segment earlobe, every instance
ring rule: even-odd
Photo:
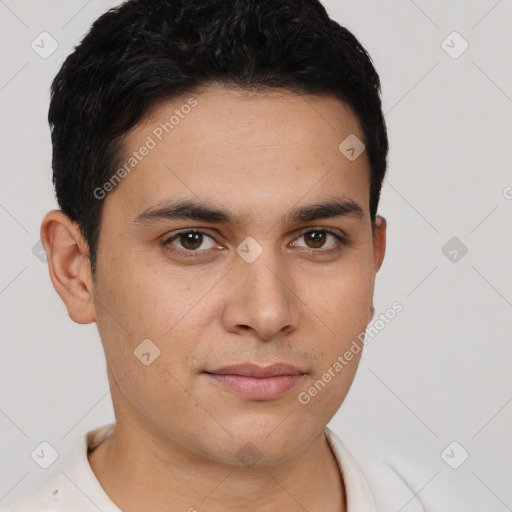
[[[374,259],[374,268],[375,272],[379,271],[383,262],[384,257],[386,248],[386,236],[387,222],[385,218],[381,216],[377,215],[375,219],[375,225],[373,229],[373,237]]]
[[[369,312],[368,320],[367,321],[367,325],[371,322],[374,316],[375,312],[374,306],[372,301],[372,303],[371,308]]]
[[[387,223],[384,217],[377,215],[373,227],[373,240],[374,262],[374,272],[377,273],[381,267],[384,258],[386,246],[386,233]],[[367,326],[371,322],[374,316],[375,312],[373,301],[368,316]]]
[[[71,319],[79,324],[86,324],[95,321],[92,279],[90,266],[88,258],[88,248],[81,234],[77,224],[60,210],[52,210],[45,215],[41,225],[40,236],[47,255],[47,262],[51,280],[55,289],[65,304]]]

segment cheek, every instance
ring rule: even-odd
[[[173,327],[183,320],[205,294],[213,279],[198,279],[191,281],[184,271],[164,265],[148,263],[137,258],[132,258],[122,264],[112,265],[99,278],[102,287],[98,290],[98,299],[105,309],[116,313],[103,318],[106,323],[113,322],[123,331],[132,333],[132,338],[149,337],[161,338],[169,334]]]
[[[186,372],[186,358],[192,347],[190,339],[180,338],[182,326],[193,303],[197,301],[196,294],[189,291],[190,297],[185,299],[186,285],[183,289],[175,282],[164,278],[148,266],[125,265],[121,271],[113,268],[100,277],[101,286],[96,289],[98,306],[97,324],[110,370],[119,384],[113,390],[119,403],[122,394],[138,412],[156,422],[159,416],[171,412],[180,415],[195,408],[194,403],[189,403],[185,390],[189,385]]]
[[[306,416],[312,421],[326,424],[338,410],[345,399],[353,382],[358,366],[362,350],[357,353],[351,351],[350,361],[344,358],[352,342],[346,343],[345,339],[336,345],[331,347],[332,351],[324,358],[306,384],[299,391],[296,398],[300,416]]]
[[[336,333],[336,339],[341,340],[357,334],[366,327],[369,312],[371,309],[374,284],[374,273],[368,270],[368,263],[359,260],[355,259],[337,267],[331,272],[318,281],[312,280],[307,280],[301,292],[301,297],[308,297],[303,303],[324,322],[326,331],[331,333]]]
[[[101,305],[98,309],[97,324],[109,364],[118,380],[129,371],[140,380],[140,393],[154,389],[161,389],[160,385],[172,374],[183,386],[188,386],[189,356],[197,350],[197,340],[204,337],[203,327],[213,324],[215,310],[204,308],[208,300],[207,293],[219,278],[214,275],[192,281],[184,272],[158,265],[137,264],[133,262],[104,273],[100,277],[101,286],[97,289],[98,301]],[[172,389],[176,383],[171,378],[166,389]],[[152,362],[144,367],[143,357]],[[138,390],[134,388],[129,393],[139,394]],[[141,355],[149,352],[149,356]]]
[[[361,258],[355,258],[341,267],[328,279],[324,280],[325,284],[321,293],[317,292],[313,295],[309,292],[311,300],[309,305],[311,310],[323,321],[319,326],[325,335],[318,338],[319,329],[314,329],[312,335],[317,341],[310,349],[317,352],[319,364],[317,365],[307,388],[302,390],[304,411],[312,415],[319,415],[328,420],[336,411],[344,400],[354,379],[363,350],[364,334],[371,309],[374,280],[374,273],[367,271],[369,262]],[[314,322],[314,315],[310,316]]]

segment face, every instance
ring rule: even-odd
[[[362,351],[354,352],[341,371],[336,365],[371,320],[374,279],[384,253],[384,227],[377,228],[374,241],[369,210],[369,166],[366,153],[351,161],[338,149],[341,142],[351,134],[363,139],[360,127],[351,110],[334,97],[274,93],[248,95],[235,90],[211,87],[196,95],[160,104],[126,139],[126,160],[138,151],[137,163],[104,198],[94,289],[94,315],[105,350],[118,425],[144,430],[156,438],[199,456],[239,465],[239,450],[250,441],[258,451],[261,463],[275,463],[293,455],[318,435],[342,403],[353,380]],[[228,366],[249,364],[264,368],[277,364],[291,365],[295,369],[274,367],[273,377],[239,376],[244,370],[221,370]]]

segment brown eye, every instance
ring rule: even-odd
[[[325,232],[319,231],[311,231],[304,234],[305,240],[308,241],[309,239],[309,247],[317,249],[321,248],[325,244],[326,236]]]
[[[173,246],[172,248],[182,252],[205,252],[207,250],[215,247],[215,243],[212,237],[206,233],[201,231],[188,230],[179,232],[166,239],[163,243],[167,246]],[[206,244],[209,240],[210,245]]]
[[[316,252],[329,251],[339,249],[346,243],[344,238],[336,233],[328,229],[310,229],[301,233],[301,234],[297,240],[304,239],[306,245],[299,244],[298,242],[294,242],[294,246],[304,247],[313,250],[319,250]],[[329,239],[333,240],[334,243],[327,244]]]
[[[189,232],[187,233],[183,233],[179,235],[178,239],[184,248],[190,250],[194,250],[198,249],[201,245],[203,241],[203,235],[199,233],[193,232]]]

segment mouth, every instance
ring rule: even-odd
[[[306,374],[294,366],[282,363],[274,364],[270,366],[264,367],[249,363],[238,365],[233,365],[210,371],[205,371],[204,374],[211,380],[222,387],[251,400],[262,401],[277,399],[299,384]]]

